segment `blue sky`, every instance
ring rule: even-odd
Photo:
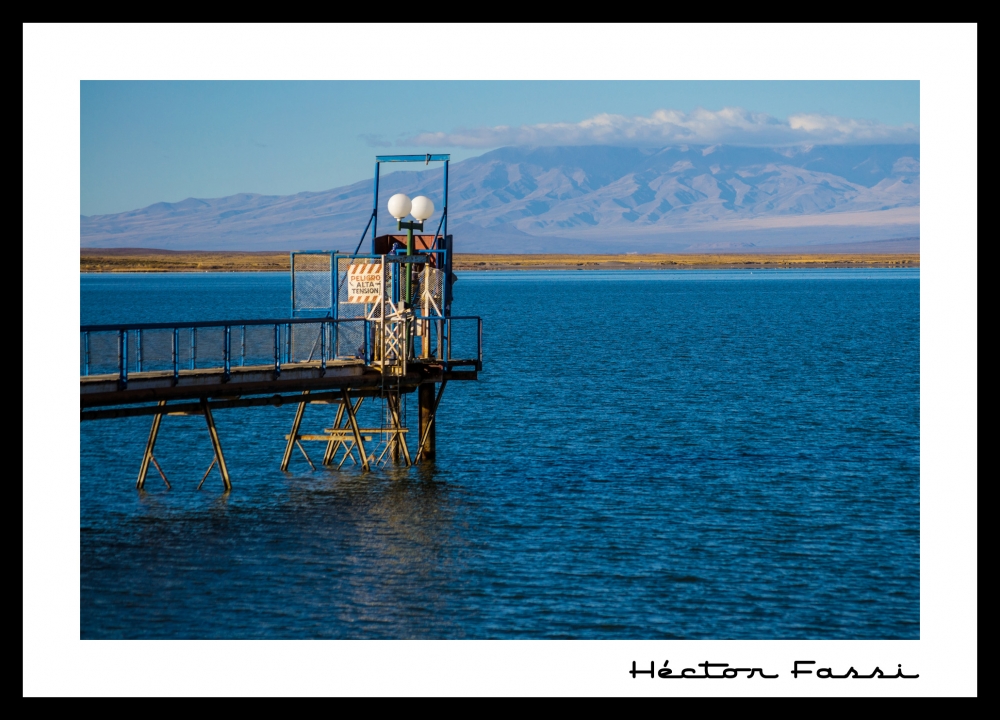
[[[507,144],[624,144],[658,146],[680,142],[773,145],[833,142],[918,142],[920,89],[918,81],[434,81],[262,82],[82,81],[81,87],[81,215],[123,212],[161,201],[174,202],[190,197],[218,197],[244,192],[282,195],[333,188],[371,177],[374,154],[392,152],[450,152],[455,161]]]

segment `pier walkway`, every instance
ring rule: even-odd
[[[153,423],[136,486],[142,488],[151,463],[170,486],[153,453],[162,415],[204,415],[214,451],[213,467],[218,466],[226,490],[232,486],[211,411],[227,408],[295,404],[299,405],[280,468],[286,470],[294,447],[298,447],[311,467],[316,467],[300,443],[319,440],[327,445],[322,464],[333,464],[338,450],[344,451],[339,467],[349,460],[366,468],[385,460],[412,460],[404,438],[408,431],[398,406],[401,393],[420,392],[420,426],[417,459],[434,458],[434,415],[448,381],[476,380],[482,367],[482,323],[479,317],[466,316],[413,321],[427,337],[425,357],[409,352],[404,362],[382,360],[384,342],[380,344],[378,323],[365,319],[304,318],[81,326],[80,416],[82,421],[153,415]],[[319,434],[298,434],[304,411],[308,404],[339,405],[334,426]],[[389,426],[362,429],[355,416],[365,398],[379,398],[388,405]],[[374,453],[365,445],[380,435]]]
[[[384,382],[381,362],[371,357],[372,322],[362,319],[308,319],[220,321],[172,324],[93,325],[81,327],[81,366],[80,389],[81,419],[157,414],[156,408],[120,408],[113,411],[95,411],[90,408],[203,398],[238,398],[243,396],[347,388],[358,391],[379,388]],[[464,315],[438,321],[447,341],[441,349],[443,357],[410,358],[404,375],[393,377],[393,383],[411,391],[423,383],[438,383],[448,379],[475,380],[482,366],[481,319]],[[456,334],[463,340],[464,358],[452,355]]]

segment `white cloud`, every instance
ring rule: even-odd
[[[600,114],[577,123],[552,123],[532,125],[484,127],[443,132],[426,132],[399,140],[396,144],[407,146],[488,148],[518,145],[590,145],[594,144],[644,146],[655,146],[678,143],[765,146],[866,143],[919,143],[919,130],[915,125],[890,126],[878,122],[812,114],[793,115],[785,122],[763,113],[754,113],[741,108],[727,107],[717,111],[710,111],[699,108],[689,113],[673,110],[658,110],[648,117]]]

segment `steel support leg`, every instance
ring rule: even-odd
[[[167,489],[171,489],[171,486],[165,474],[155,458],[154,455],[151,460],[167,487]]]
[[[316,468],[302,445],[300,441],[296,440],[295,443],[298,447],[309,465],[314,472]]]
[[[435,386],[431,383],[418,385],[419,418],[419,437],[422,442],[421,454],[417,457],[418,461],[435,460],[436,442],[436,434],[433,420],[436,407],[435,400]]]
[[[360,459],[363,470],[369,471],[369,465],[367,453],[354,410],[346,389],[341,389],[344,405],[355,439],[356,444],[359,451]]]
[[[290,460],[295,444],[298,439],[298,433],[307,402],[300,402],[297,409],[291,430],[280,466],[280,470],[283,472],[287,471]],[[304,390],[302,394],[308,394],[309,390]]]
[[[332,434],[326,448],[322,462],[323,465],[330,465],[340,443]],[[344,414],[344,405],[339,405],[332,428],[335,431],[339,430]]]
[[[224,488],[227,492],[231,490],[231,482],[216,428],[212,414],[207,402],[207,398],[202,397],[200,401],[201,405],[212,442],[216,460],[223,480]]]
[[[416,456],[419,461],[425,459],[434,459],[434,445],[431,445],[432,450],[430,455],[426,455],[426,448],[429,439],[435,437],[434,432],[436,413],[448,381],[444,380],[442,383],[425,422],[423,396],[423,390],[425,386],[421,385],[419,390],[421,399],[420,406],[420,440]],[[432,397],[433,395],[433,385],[428,384],[430,391]]]
[[[153,460],[153,453],[155,444],[158,434],[160,423],[162,419],[162,414],[156,414],[153,418],[150,432],[145,449],[136,486],[137,489],[143,489],[150,464]],[[163,406],[167,402],[162,400],[157,405]],[[166,479],[160,469],[160,474]]]
[[[389,452],[389,461],[397,465],[400,461],[401,455],[398,439],[398,432],[396,432],[398,425],[396,418],[395,404],[394,401],[396,396],[391,393],[385,397],[388,413],[388,417],[392,433],[387,443],[387,448]]]
[[[213,456],[213,459],[208,468],[203,475],[203,476],[196,489],[200,490],[208,476],[217,463],[217,458]]]
[[[324,458],[324,465],[330,465],[334,460],[337,452],[342,445],[345,449],[345,457],[349,450],[348,443],[342,439],[331,437],[328,443]],[[332,429],[335,431],[341,428],[341,423],[346,428],[349,424],[344,411],[345,406],[342,402],[338,409],[334,424]],[[359,397],[357,401],[353,406],[353,411],[356,415],[365,397]],[[338,469],[343,463],[342,461]]]
[[[401,449],[407,467],[413,465],[405,439],[405,435],[402,431],[402,417],[400,395],[397,393],[389,396],[390,400],[390,408],[394,429],[394,444],[393,461],[399,462],[399,453]]]

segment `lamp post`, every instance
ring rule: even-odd
[[[398,230],[407,230],[407,257],[415,254],[413,230],[422,231],[424,222],[432,216],[434,211],[433,201],[424,196],[419,196],[411,200],[408,196],[402,193],[392,195],[388,202],[388,209],[392,217],[396,218]],[[411,284],[412,264],[408,262],[405,275],[404,308],[410,304],[411,299]],[[407,215],[412,215],[415,221],[403,221]]]

